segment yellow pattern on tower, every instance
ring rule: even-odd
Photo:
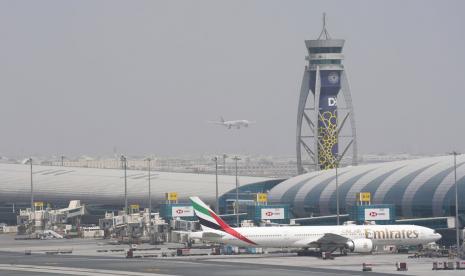
[[[338,141],[337,132],[337,112],[335,109],[333,112],[329,111],[326,111],[321,114],[319,120],[319,125],[318,138],[320,142],[318,145],[318,154],[320,167],[323,169],[330,169],[335,168],[335,159],[334,152],[337,152],[337,149],[332,149],[337,145]]]

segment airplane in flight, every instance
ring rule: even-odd
[[[216,243],[221,243],[244,247],[260,247],[293,248],[301,249],[305,252],[332,252],[339,250],[345,254],[349,252],[358,253],[370,253],[378,246],[390,245],[405,246],[413,245],[422,246],[439,240],[442,236],[432,229],[414,225],[352,225],[330,226],[283,226],[261,227],[246,227],[232,228],[216,214],[198,197],[190,197],[195,213],[201,225],[202,231],[192,233],[190,237]]]
[[[209,123],[217,124],[218,125],[222,125],[228,128],[228,129],[235,128],[239,129],[242,127],[247,127],[251,124],[252,124],[256,123],[254,121],[244,120],[237,120],[225,121],[223,117],[220,117],[220,121],[210,121]]]

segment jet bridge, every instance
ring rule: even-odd
[[[28,208],[24,210],[20,210],[20,214],[17,216],[18,234],[29,234],[39,236],[54,231],[58,233],[58,235],[51,235],[57,238],[73,229],[79,229],[81,217],[86,214],[85,205],[81,205],[80,200],[72,200],[67,208],[59,209],[44,208],[44,202],[34,202],[34,210]]]

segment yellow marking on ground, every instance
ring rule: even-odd
[[[157,268],[146,268],[145,267],[144,272],[158,272],[161,270]]]

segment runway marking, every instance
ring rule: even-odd
[[[201,262],[191,261],[182,261],[176,260],[172,262],[180,263],[196,265],[201,266],[205,264]],[[235,263],[222,264],[208,263],[209,266],[234,266]],[[168,262],[171,260],[163,260]]]
[[[337,271],[330,271],[334,268],[323,267],[319,266],[310,267],[304,266],[295,266],[291,265],[284,269],[282,264],[271,264],[247,262],[240,262],[241,257],[235,259],[230,259],[224,260],[227,264],[223,264],[226,266],[234,264],[241,265],[241,264],[254,266],[258,265],[262,265],[267,267],[267,269],[272,270],[291,272],[302,271],[307,271],[309,270],[314,273],[321,273],[325,275],[360,275],[359,271],[351,270],[345,270],[342,273]],[[205,261],[209,266],[211,262],[221,262],[222,259],[209,259]],[[251,258],[243,258],[246,259],[253,259]]]
[[[66,275],[92,276],[107,276],[116,275],[139,276],[171,276],[167,274],[150,273],[146,273],[126,271],[116,270],[91,269],[81,268],[68,267],[46,266],[23,265],[0,264],[0,270],[5,270],[22,271],[44,273],[48,273]]]
[[[351,274],[343,273],[345,274],[332,272],[322,271],[311,271],[314,273],[323,273],[325,275],[341,275],[345,276],[350,275],[358,275],[360,274],[354,271],[357,274]],[[274,270],[290,272],[303,271],[305,271],[306,270],[302,270],[298,269],[300,267],[296,267],[297,269],[292,269],[276,268],[272,268],[272,267],[269,269]],[[350,272],[352,271],[348,271],[348,273]]]

